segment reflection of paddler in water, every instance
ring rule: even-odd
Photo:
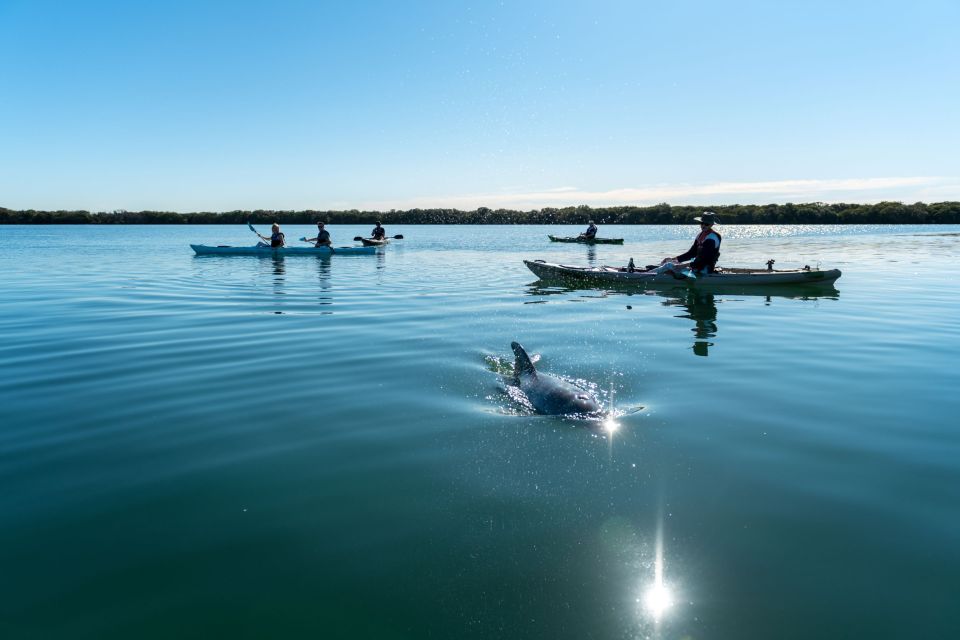
[[[284,257],[280,255],[273,255],[270,260],[273,289],[274,299],[278,304],[282,305],[285,294],[285,264]],[[278,308],[273,311],[274,314],[283,314],[284,312]]]
[[[333,299],[330,293],[331,285],[330,281],[331,271],[331,261],[326,259],[318,259],[313,261],[317,264],[317,270],[319,289],[317,300],[318,305],[325,306],[333,305]],[[331,309],[319,312],[322,314],[332,314]]]
[[[273,275],[275,276],[275,282],[279,282],[282,283],[285,272],[285,264],[283,256],[272,256]]]
[[[717,318],[717,309],[713,293],[690,289],[684,293],[682,297],[670,299],[663,304],[683,306],[687,310],[687,314],[676,316],[694,320],[696,326],[692,330],[696,336],[693,347],[694,354],[698,356],[708,356],[708,348],[714,344],[707,339],[715,337],[718,330],[716,322]]]

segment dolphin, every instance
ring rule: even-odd
[[[510,344],[515,355],[514,380],[538,413],[553,415],[597,415],[602,413],[602,407],[593,395],[578,387],[555,376],[537,371],[523,347],[515,341]]]

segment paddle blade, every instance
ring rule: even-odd
[[[247,224],[248,228],[255,233],[257,233],[255,229],[252,224],[248,221]]]
[[[400,240],[404,239],[404,236],[402,234],[398,234],[393,236],[394,239]]]
[[[298,239],[301,241],[307,242],[308,241],[305,236]]]
[[[353,240],[358,242],[363,240],[363,238],[359,236],[355,236]]]

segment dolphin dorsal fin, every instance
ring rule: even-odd
[[[536,370],[531,360],[525,350],[519,343],[515,341],[511,343],[511,347],[515,355],[514,376],[518,377],[522,374],[532,375],[536,376]]]

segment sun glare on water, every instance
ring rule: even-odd
[[[612,435],[618,431],[620,427],[620,425],[613,416],[609,416],[602,422],[603,429],[607,434]]]
[[[655,621],[659,621],[672,607],[674,603],[673,595],[670,589],[661,582],[652,584],[645,593],[643,599],[643,606],[648,613]]]
[[[656,547],[656,555],[654,561],[654,578],[652,584],[648,585],[637,602],[642,604],[643,610],[655,624],[659,624],[670,612],[676,601],[674,591],[664,581],[664,560],[662,526],[658,528]]]

